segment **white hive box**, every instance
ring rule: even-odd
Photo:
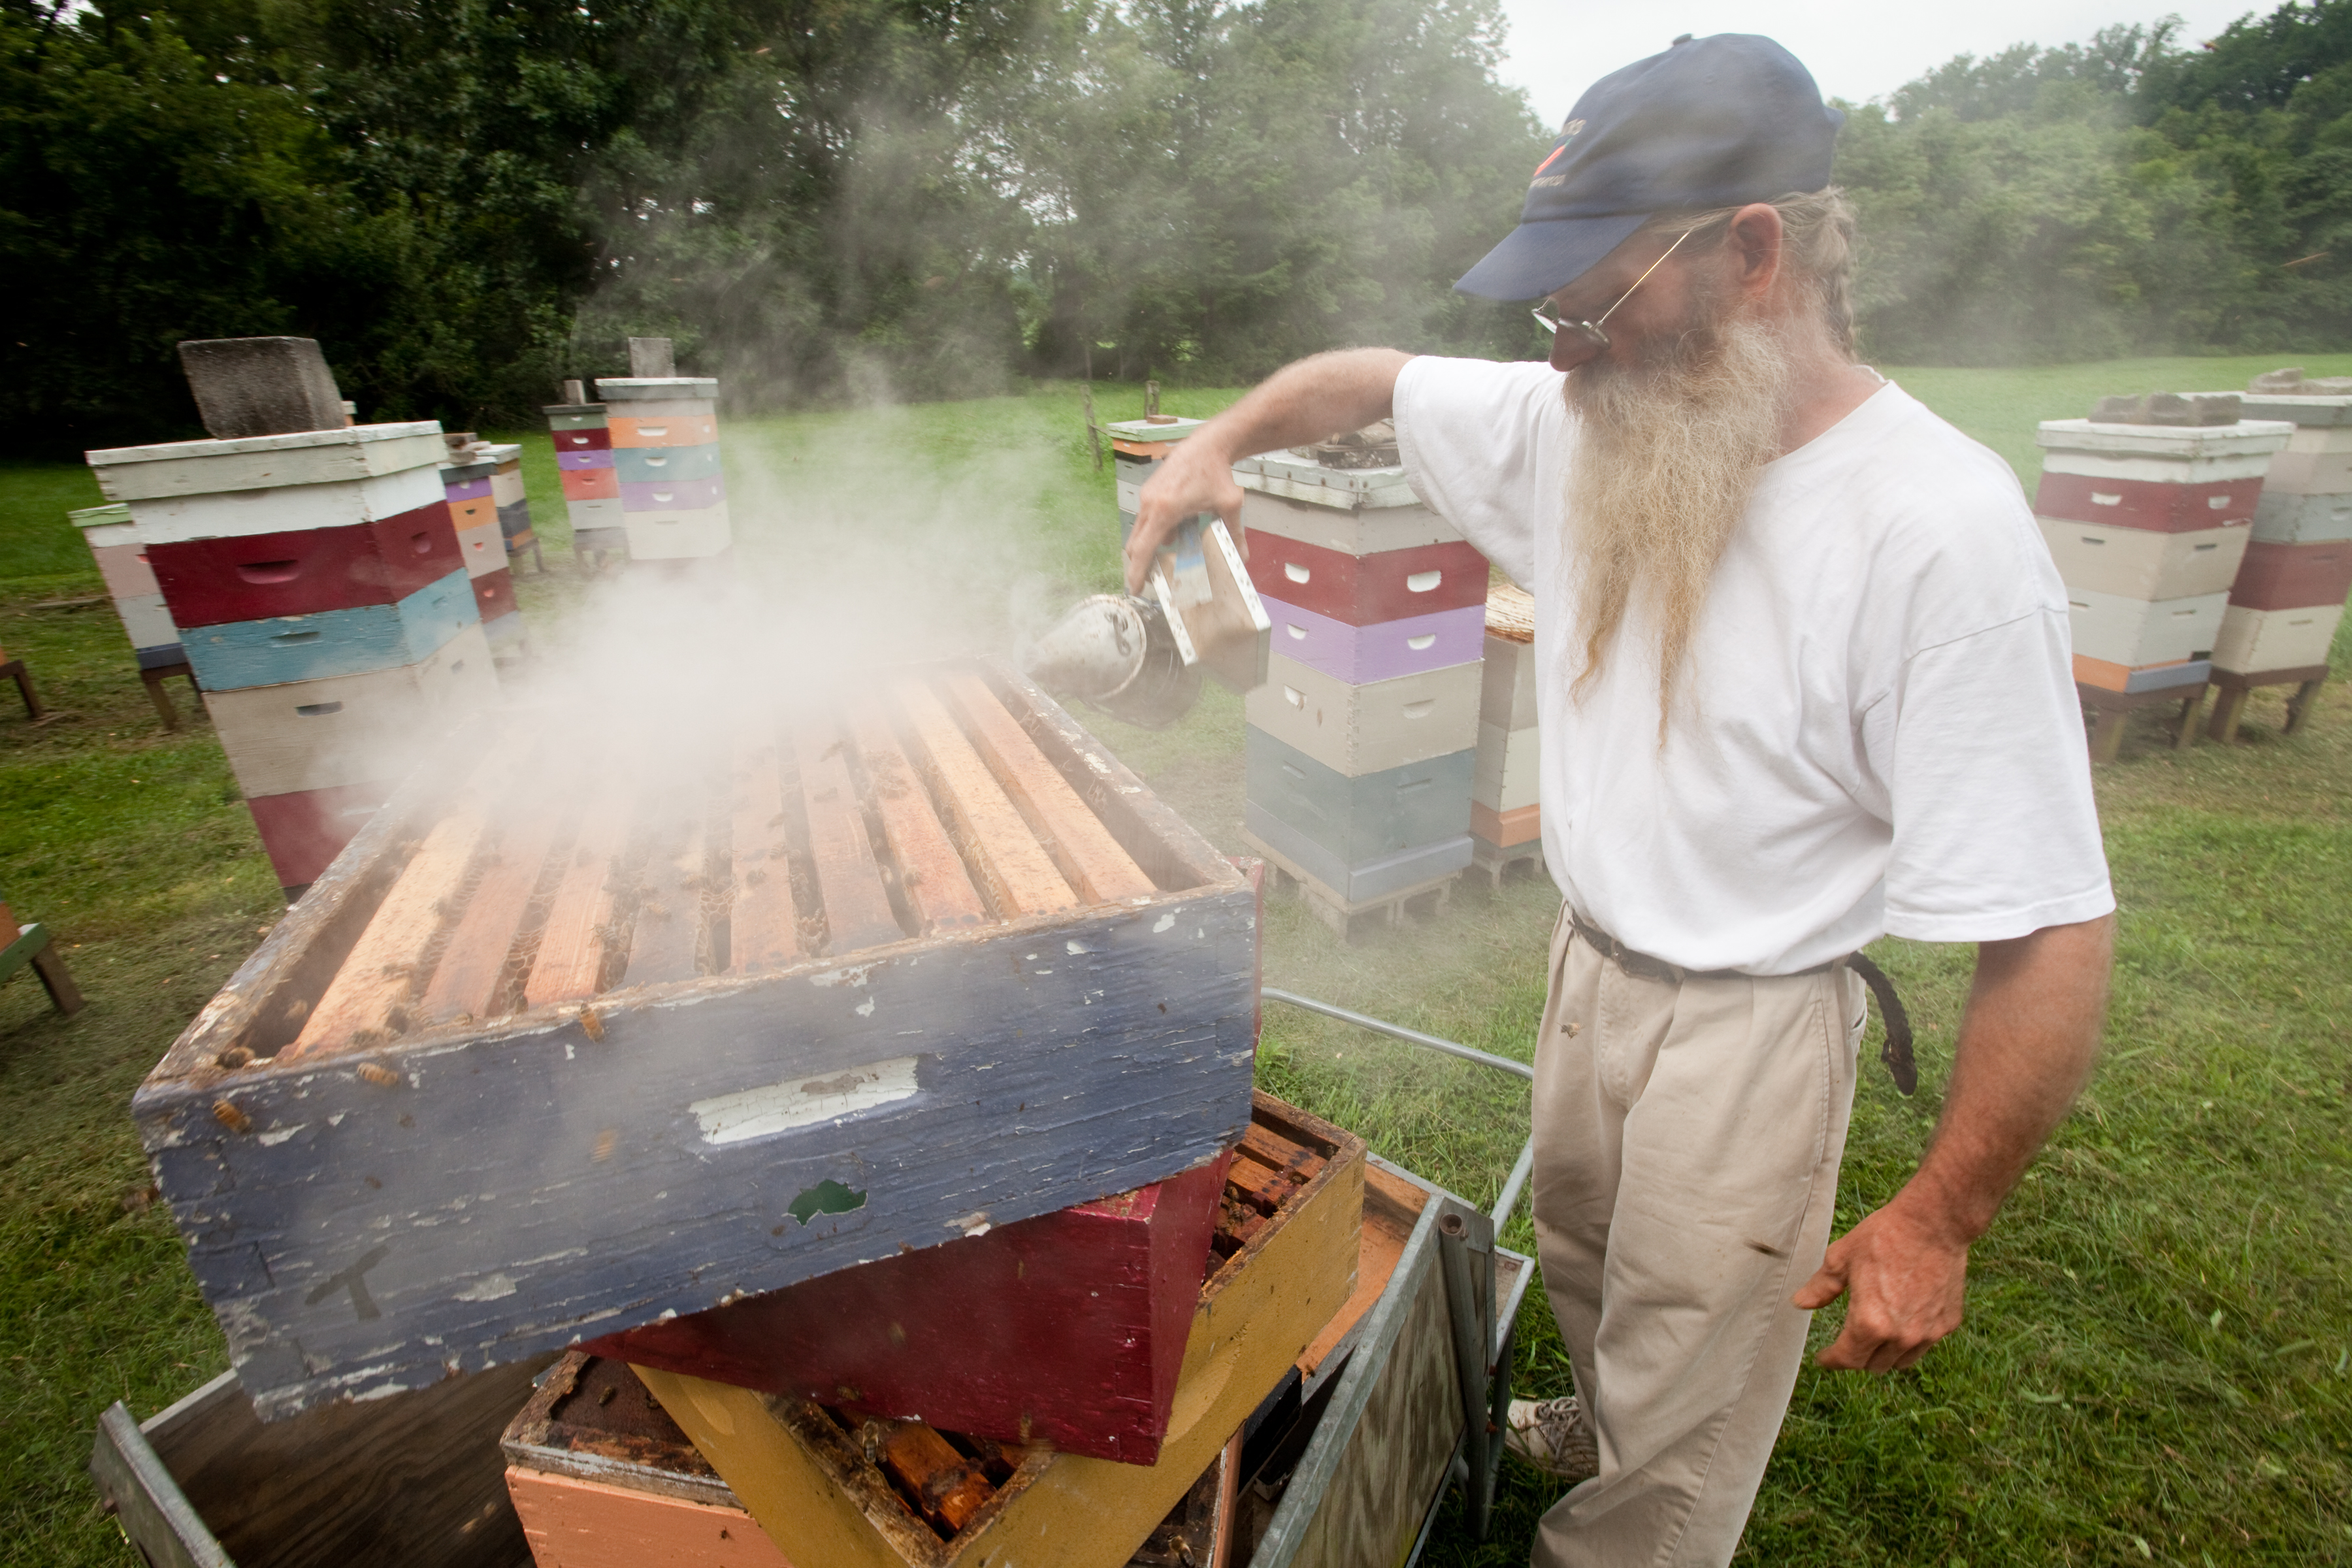
[[[2189,597],[2226,591],[2233,582],[2253,533],[2246,523],[2185,532],[2171,532],[2044,518],[2038,520],[2052,556],[2066,585],[2126,598],[2153,601]]]
[[[2223,616],[2213,650],[2213,664],[2220,668],[2242,675],[2326,666],[2334,637],[2344,614],[2344,606],[2338,606],[2263,610],[2231,605]]]
[[[2074,655],[2131,668],[2204,658],[2214,649],[2228,596],[2226,591],[2173,600],[2146,601],[2069,586],[2067,590]]]
[[[2232,426],[2168,426],[2113,424],[2078,418],[2041,422],[2036,441],[2044,449],[2043,470],[2098,478],[2187,484],[2221,482],[2264,476],[2273,455],[2284,449],[2295,426],[2281,421],[2242,420]]]

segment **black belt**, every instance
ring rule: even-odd
[[[1859,952],[1792,973],[1810,974],[1846,967],[1861,977],[1879,1005],[1886,1032],[1880,1057],[1900,1093],[1908,1096],[1916,1091],[1917,1081],[1912,1029],[1906,1012],[1891,981],[1874,963]],[[1735,970],[1689,970],[1631,949],[1609,933],[1583,921],[1570,910],[1568,917],[1576,934],[1606,958],[1631,975],[1681,984],[1685,981],[1758,977]]]

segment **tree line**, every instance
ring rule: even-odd
[[[1508,226],[1551,133],[1497,79],[1500,0],[0,0],[0,257],[16,317],[0,340],[0,402],[10,447],[49,451],[194,433],[171,346],[184,337],[293,332],[318,337],[364,417],[526,424],[566,376],[618,370],[625,335],[663,332],[741,405],[970,395],[1046,375],[1236,383],[1314,349],[1357,342],[1514,358],[1538,352],[1524,311],[1460,298],[1447,287]],[[2045,362],[2136,352],[2328,349],[2352,339],[2352,277],[2342,258],[2352,183],[2352,0],[2321,0],[2249,18],[2201,46],[2168,23],[2109,29],[2086,44],[1956,60],[1875,104],[1850,108],[1838,164],[1865,224],[1859,322],[1867,353],[1885,363]]]

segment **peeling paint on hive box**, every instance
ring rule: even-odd
[[[552,1348],[1151,1183],[1213,1157],[1248,1123],[1256,927],[1249,886],[1032,687],[995,674],[989,689],[1155,884],[1148,894],[1103,904],[1066,894],[1060,907],[828,957],[798,952],[764,973],[708,973],[569,995],[482,1024],[457,1020],[377,1043],[297,1048],[337,973],[451,808],[452,785],[425,775],[387,805],[175,1046],[133,1101],[143,1140],[245,1384],[267,1417],[341,1397],[367,1397]],[[494,849],[524,840],[528,825],[488,829]],[[811,1120],[799,1114],[832,1094],[852,1102]],[[496,756],[471,736],[453,752]]]

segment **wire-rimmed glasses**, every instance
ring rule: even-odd
[[[1550,362],[1553,368],[1565,372],[1584,364],[1608,350],[1612,342],[1602,327],[1608,319],[1696,229],[1687,229],[1595,320],[1570,321],[1546,315],[1540,307],[1530,309],[1534,319],[1554,335]]]

